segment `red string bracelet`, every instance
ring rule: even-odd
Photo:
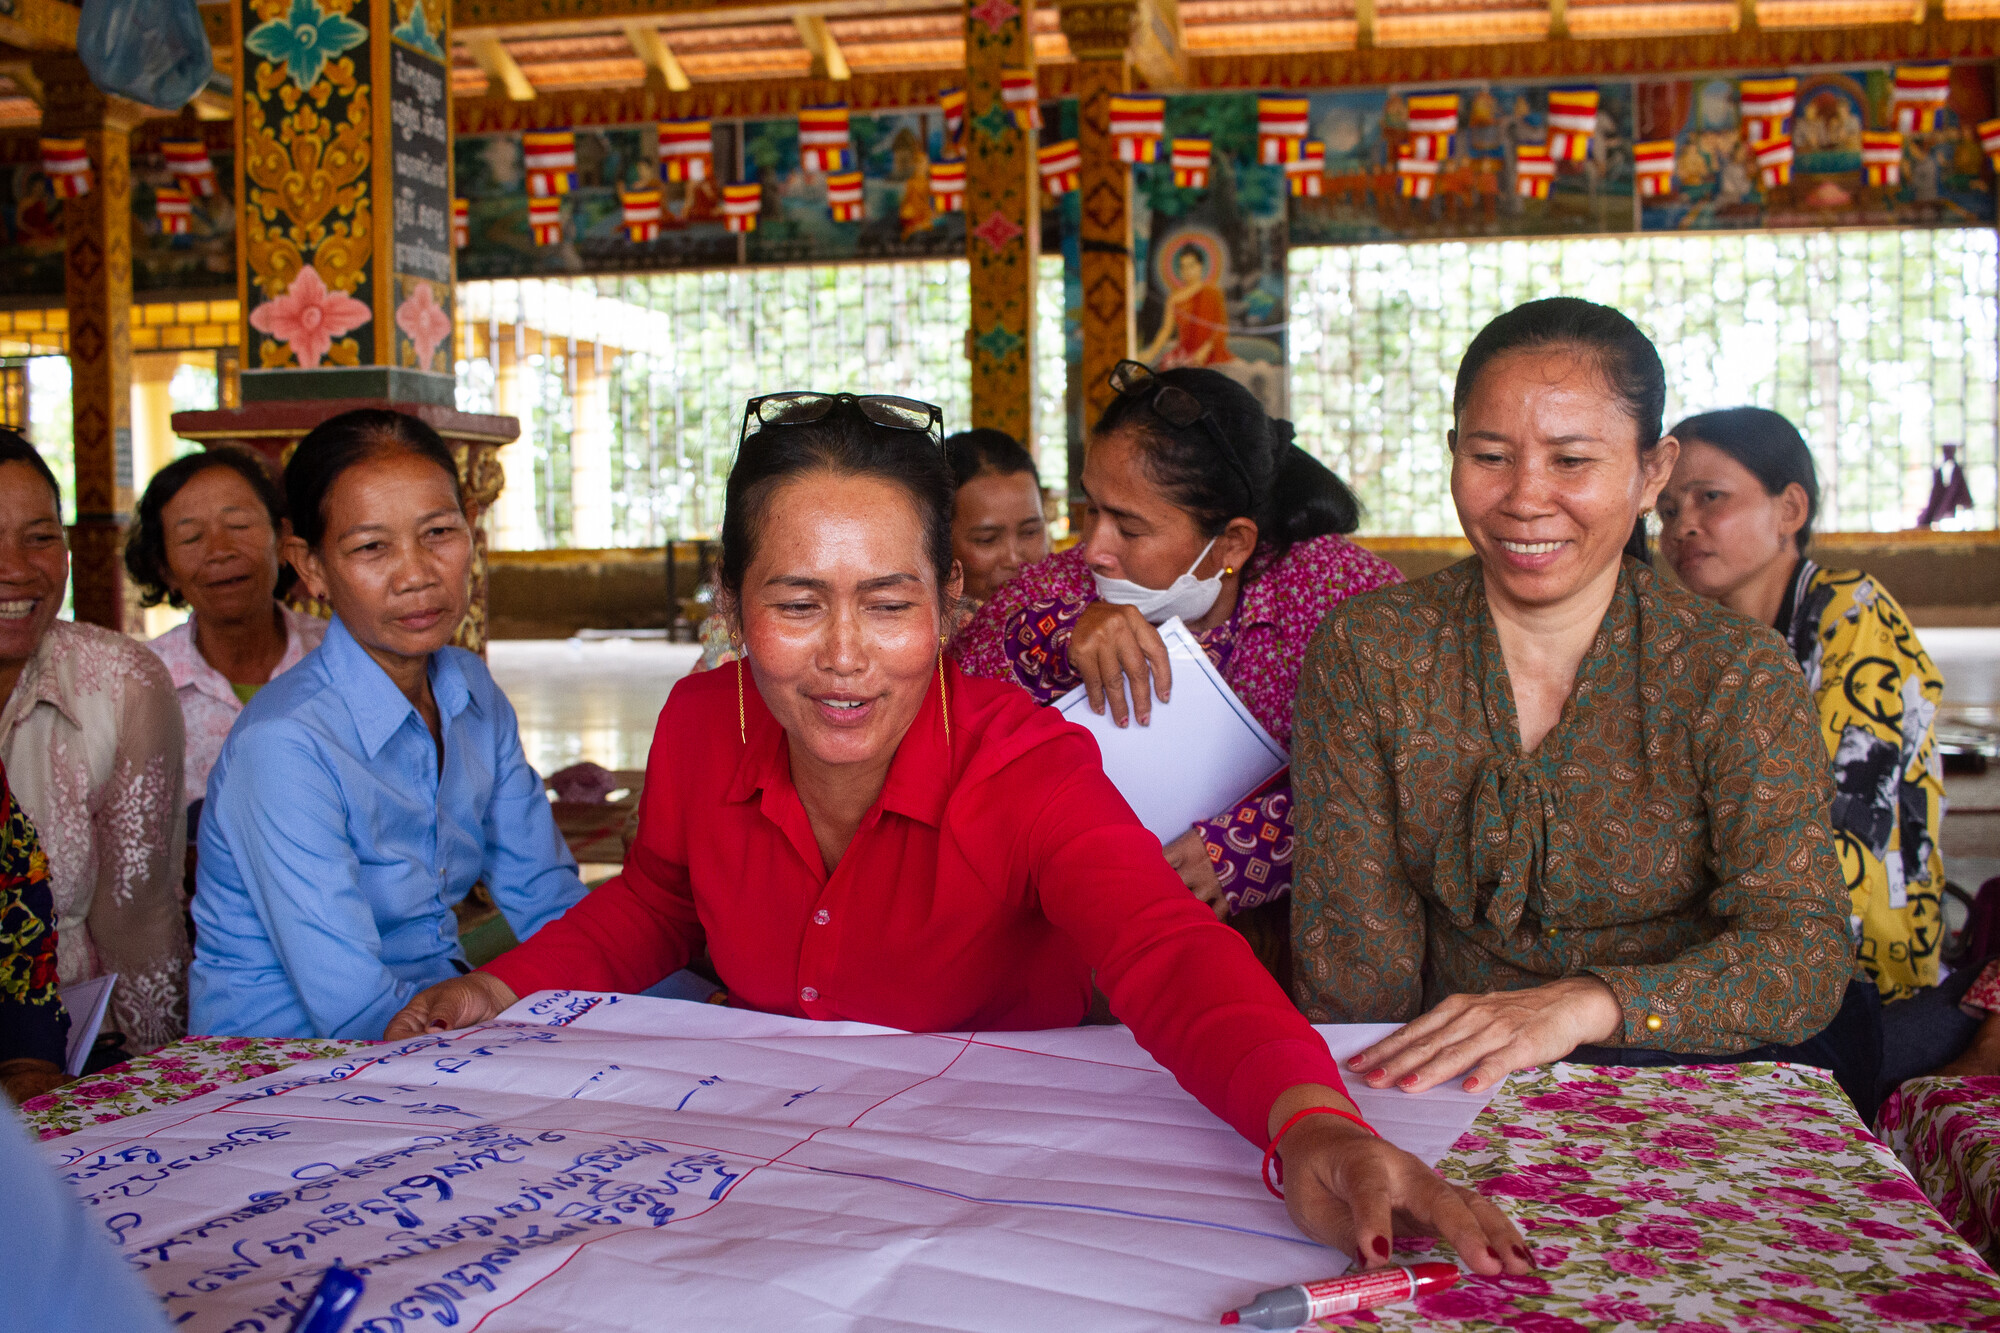
[[[1300,1120],[1315,1114],[1328,1114],[1349,1120],[1379,1138],[1379,1133],[1357,1114],[1327,1106],[1317,1106],[1303,1109],[1289,1118],[1274,1135],[1264,1154],[1261,1171],[1264,1184],[1269,1192],[1281,1200],[1285,1197],[1272,1178],[1273,1162],[1277,1162],[1277,1182],[1282,1183],[1282,1160],[1276,1157],[1277,1150],[1283,1138]]]

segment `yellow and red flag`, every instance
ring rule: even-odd
[[[1793,141],[1789,135],[1781,135],[1753,144],[1753,152],[1760,174],[1760,184],[1765,191],[1789,184],[1795,155]]]
[[[79,198],[89,194],[93,187],[94,177],[85,142],[81,139],[45,138],[40,141],[43,169],[54,194],[61,199]]]
[[[1516,192],[1521,198],[1544,199],[1548,197],[1557,169],[1546,144],[1519,144],[1516,149]]]
[[[1937,113],[1945,107],[1950,91],[1950,66],[1945,64],[1895,67],[1893,78],[1893,101],[1897,129],[1905,134],[1933,132]]]
[[[963,212],[966,187],[966,164],[962,161],[932,163],[929,170],[929,184],[934,208],[940,212]]]
[[[660,234],[663,216],[661,191],[657,187],[638,191],[620,191],[623,224],[629,240],[635,243],[643,243],[655,240]]]
[[[1002,74],[1002,102],[1014,115],[1018,128],[1023,131],[1039,130],[1042,126],[1039,104],[1039,90],[1036,77],[1032,70],[1019,67],[1004,67]]]
[[[1547,146],[1553,161],[1582,161],[1587,155],[1590,141],[1595,131],[1600,101],[1599,89],[1591,88],[1551,89],[1548,94],[1547,120],[1548,124]]]
[[[712,124],[704,118],[660,122],[658,129],[658,154],[662,180],[676,183],[705,181],[714,175]]]
[[[1305,140],[1302,145],[1298,158],[1284,165],[1290,193],[1293,197],[1321,197],[1324,189],[1325,171],[1325,146],[1320,140]]]
[[[762,185],[759,181],[724,185],[722,192],[721,208],[726,226],[730,232],[747,233],[755,230],[761,206]]]
[[[171,187],[163,187],[155,191],[156,211],[162,235],[185,235],[191,230],[192,200],[184,190]]]
[[[1796,105],[1797,79],[1791,77],[1740,80],[1738,84],[1739,114],[1744,139],[1753,145],[1784,134],[1785,122],[1793,115]]]
[[[1206,188],[1212,157],[1212,140],[1205,138],[1175,138],[1172,143],[1170,162],[1174,173],[1174,183],[1178,188]]]
[[[215,194],[217,186],[215,169],[203,142],[199,140],[172,140],[161,143],[162,155],[168,172],[173,176],[178,187],[192,197],[209,197]]]
[[[1634,145],[1635,175],[1641,196],[1649,198],[1666,196],[1673,192],[1673,179],[1676,166],[1676,145],[1674,140],[1643,141]]]
[[[1413,156],[1417,158],[1443,160],[1449,156],[1452,136],[1459,130],[1460,96],[1456,93],[1414,94],[1407,98],[1408,126]]]
[[[852,159],[849,110],[843,103],[801,108],[799,120],[800,165],[807,171],[830,174],[852,170]]]
[[[1274,165],[1296,160],[1309,130],[1309,99],[1304,97],[1259,96],[1258,103],[1259,162]]]
[[[827,196],[832,219],[837,222],[858,221],[864,216],[865,196],[862,171],[853,170],[827,175]]]
[[[1115,95],[1109,99],[1108,124],[1120,161],[1131,164],[1157,162],[1160,141],[1164,136],[1165,98]]]
[[[469,218],[469,200],[465,198],[454,198],[452,209],[452,226],[453,244],[455,249],[463,249],[468,246],[470,237]]]
[[[533,198],[553,198],[567,193],[576,187],[576,156],[573,132],[568,130],[555,131],[529,131],[523,134],[523,149],[529,195]]]
[[[1900,184],[1904,137],[1900,131],[1864,131],[1862,138],[1862,157],[1868,185],[1875,187],[1895,186]]]
[[[530,197],[529,204],[529,220],[533,241],[536,246],[552,246],[560,243],[563,235],[560,198],[554,196]]]
[[[962,87],[942,91],[940,98],[944,136],[943,152],[948,159],[962,158],[964,154],[964,137],[967,103],[967,93]]]
[[[1398,148],[1397,166],[1399,193],[1402,197],[1422,200],[1431,198],[1441,164],[1437,159],[1416,158],[1411,144],[1406,142]]]
[[[1987,155],[1996,175],[2000,175],[2000,117],[1979,123],[1977,129],[1983,150]]]
[[[1038,164],[1043,190],[1052,196],[1058,197],[1077,188],[1080,183],[1081,156],[1078,140],[1071,139],[1040,147],[1038,155]]]

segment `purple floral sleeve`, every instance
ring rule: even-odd
[[[1217,819],[1197,822],[1194,827],[1201,837],[1232,914],[1270,901],[1290,891],[1293,838],[1291,818],[1291,785],[1288,773],[1274,785],[1249,798]]]

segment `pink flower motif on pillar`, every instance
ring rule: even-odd
[[[1008,21],[1020,15],[1021,10],[1009,0],[983,0],[969,9],[970,15],[987,26],[990,32],[997,34]]]
[[[415,349],[417,369],[430,372],[438,346],[450,337],[452,330],[452,319],[437,303],[431,282],[417,281],[413,293],[403,301],[396,311],[396,326],[409,337]]]
[[[371,316],[367,305],[345,293],[330,291],[310,263],[301,269],[284,295],[261,305],[250,313],[249,322],[254,329],[288,345],[302,369],[317,369],[335,340],[366,324]]]
[[[999,211],[995,210],[988,214],[987,219],[974,229],[974,234],[984,241],[996,252],[1003,249],[1014,240],[1024,234],[1023,228]]]

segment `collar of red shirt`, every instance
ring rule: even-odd
[[[938,694],[939,679],[934,675],[913,721],[898,746],[875,809],[898,813],[935,828],[939,827],[956,774],[962,767],[961,756],[948,750]],[[767,816],[780,823],[770,799],[784,794],[797,799],[791,775],[788,735],[767,708],[748,665],[739,661],[724,670],[741,670],[744,727],[747,740],[725,799],[734,802],[747,801],[763,792]],[[945,659],[946,699],[955,697],[961,676],[955,662]],[[972,735],[954,731],[953,743],[970,748]],[[872,823],[873,810],[863,823],[864,829]]]

